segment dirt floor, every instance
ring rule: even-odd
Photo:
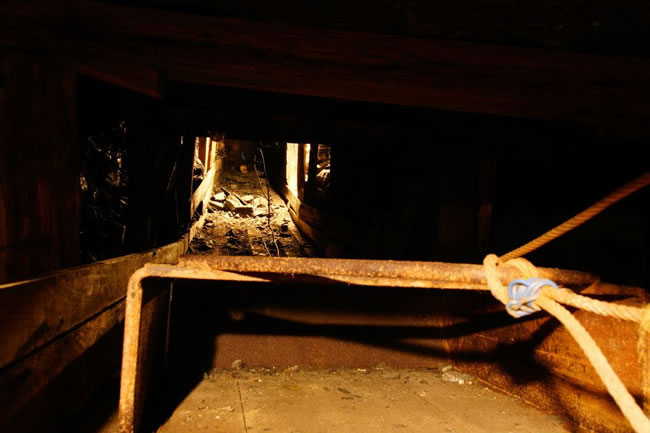
[[[290,217],[288,207],[280,196],[270,187],[270,223],[273,233],[269,227],[266,180],[260,172],[259,179],[253,169],[245,173],[227,166],[208,209],[208,214],[203,229],[199,232],[190,245],[190,252],[194,254],[208,253],[226,255],[267,255],[278,256],[301,257],[319,255],[311,243],[299,232]],[[231,208],[228,207],[227,201],[231,201]],[[248,204],[241,203],[240,198]],[[238,208],[232,207],[233,202]]]
[[[395,370],[380,366],[372,369],[303,370],[297,367],[282,370],[266,369],[213,370],[184,400],[160,429],[159,433],[212,432],[283,432],[287,433],[348,432],[418,432],[477,433],[482,432],[541,433],[568,432],[558,418],[547,415],[513,398],[491,391],[473,378],[446,367],[442,369]]]

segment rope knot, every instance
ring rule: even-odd
[[[512,317],[519,318],[541,310],[535,303],[543,287],[548,286],[559,289],[556,283],[548,279],[534,277],[525,279],[516,279],[510,282],[507,287],[507,293],[509,300],[506,304],[506,310]]]
[[[543,287],[549,286],[559,290],[557,284],[548,279],[539,278],[537,268],[525,259],[521,258],[511,259],[504,263],[500,258],[492,253],[484,258],[484,268],[486,280],[489,288],[494,297],[504,304],[508,313],[513,317],[519,318],[541,310],[535,303],[542,291]],[[499,276],[499,272],[505,270],[501,267],[510,267],[507,279],[512,278],[514,268],[515,275],[519,275],[522,277],[513,280],[508,284],[507,288],[503,285]]]

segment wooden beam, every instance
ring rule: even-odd
[[[115,327],[123,326],[125,302],[119,302],[64,336],[32,354],[19,363],[0,370],[0,430],[5,431],[20,432],[49,430],[56,431],[52,424],[53,420],[62,421],[75,410],[79,410],[88,396],[101,381],[111,375],[120,364],[119,352],[122,330]],[[84,360],[84,355],[111,330],[117,331],[117,338],[111,338],[113,344],[96,346],[94,358]],[[71,364],[76,368],[70,369]]]
[[[46,1],[27,4],[10,0],[0,5],[0,29],[0,45],[34,51],[41,55],[49,55],[89,76],[151,97],[160,98],[161,94],[159,71],[156,67],[138,62],[125,62],[123,56],[108,46],[101,48],[90,41],[84,42],[85,37],[78,32],[77,37],[71,35],[59,37],[65,27],[80,29],[77,24],[79,19],[74,12],[75,2],[53,6]],[[62,47],[70,36],[75,39],[74,46]]]
[[[284,185],[282,188],[281,193],[285,199],[289,202],[291,217],[300,230],[313,240],[324,253],[328,253],[328,247],[337,248],[338,253],[343,246],[365,245],[369,243],[371,239],[371,234],[357,223],[317,209],[310,206],[302,202]]]
[[[206,176],[208,169],[207,164],[208,166],[208,161],[206,156],[207,152],[206,149],[208,145],[208,137],[197,137],[196,155],[203,164],[203,175]]]
[[[206,145],[204,151],[204,159],[205,169],[209,171],[212,166],[210,158],[212,145],[211,137],[207,137],[206,140]]]
[[[206,177],[203,180],[200,185],[194,193],[191,200],[191,212],[193,216],[201,203],[206,204],[212,195],[217,171],[217,167],[212,167],[207,173]],[[203,209],[205,212],[205,205]]]
[[[189,243],[186,239],[151,251],[124,256],[54,273],[37,279],[0,285],[0,327],[2,331],[0,341],[0,368],[17,361],[54,338],[68,331],[124,297],[127,283],[131,274],[146,263],[174,263],[179,256],[185,252]]]
[[[317,175],[318,153],[319,144],[315,142],[310,143],[309,161],[307,170],[308,174],[308,179],[306,183],[305,198],[305,202],[314,205],[313,200],[314,200],[317,188],[317,181],[316,177]]]
[[[502,306],[473,294],[473,299],[461,304],[463,309],[457,317],[472,316],[471,325],[476,331],[449,339],[450,355],[458,368],[477,377],[505,393],[516,396],[546,411],[565,417],[588,430],[619,433],[631,433],[632,429],[608,393],[602,382],[580,348],[566,330],[554,318],[541,316],[522,321],[503,320],[501,326],[489,326],[489,320],[498,320],[497,314],[507,317],[502,311]],[[595,315],[584,311],[576,311],[575,316],[593,337],[626,387],[638,400],[642,399],[642,367],[638,360],[636,345],[638,326],[633,323]],[[639,306],[644,305],[637,299],[629,298],[621,303]]]
[[[171,80],[307,95],[520,117],[554,119],[595,124],[607,120],[612,127],[625,128],[631,126],[649,132],[645,122],[650,112],[650,59],[611,57],[535,49],[444,41],[379,34],[296,27],[159,10],[121,6],[80,0],[71,5],[46,2],[29,7],[4,6],[6,12],[0,26],[0,44],[35,49],[78,63],[102,59],[106,54],[118,65],[134,65],[160,71]]]
[[[189,227],[191,222],[192,215],[191,206],[193,182],[193,170],[195,151],[195,136],[183,136],[182,149],[178,163],[178,180],[177,193],[179,220],[181,227]]]
[[[305,180],[305,143],[298,143],[297,169],[297,194],[299,200],[304,201],[304,197],[305,191],[304,192]]]
[[[190,229],[182,239],[159,249],[61,271],[39,279],[10,284],[0,285],[0,405],[0,431],[38,431],[45,425],[65,421],[70,414],[80,409],[87,398],[119,365],[121,357],[122,333],[121,325],[124,317],[124,297],[129,276],[145,263],[176,263],[179,256],[186,251],[191,240],[205,221],[205,214]],[[164,298],[170,293],[163,290],[149,310],[152,315],[165,314],[167,304]]]
[[[0,282],[25,279],[77,264],[79,260],[80,214],[79,157],[76,116],[76,71],[59,62],[46,60],[29,54],[14,52],[4,52],[0,72],[5,79],[0,109],[0,234]]]
[[[203,214],[207,213],[207,205],[214,192],[214,188],[219,179],[223,164],[222,159],[217,158],[217,151],[218,142],[208,137],[199,137],[199,151],[204,157],[204,165],[207,171],[203,180],[191,197],[191,215],[193,216],[201,203],[203,204]]]
[[[98,59],[79,60],[70,62],[79,69],[79,72],[90,77],[113,84],[144,95],[159,99],[162,97],[160,87],[161,87],[159,73],[156,69],[145,66],[134,64],[126,64],[117,59],[108,58]]]

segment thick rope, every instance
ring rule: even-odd
[[[603,310],[603,302],[570,293],[569,289],[559,289],[545,285],[534,302],[535,306],[544,309],[559,320],[566,328],[579,345],[598,374],[610,394],[637,433],[650,433],[650,422],[627,389],[616,374],[598,346],[590,335],[578,321],[573,317],[569,311],[552,298],[557,297],[565,300],[569,299],[570,305],[581,307],[586,304],[592,311],[597,310],[601,312],[609,311],[609,307],[623,307],[612,304]],[[502,284],[498,275],[499,268],[505,266],[514,266],[521,274],[522,278],[537,278],[538,274],[534,265],[522,258],[513,259],[504,264],[496,255],[488,255],[484,260],[484,266],[486,278],[491,293],[506,306],[510,301],[506,287]],[[615,311],[619,318],[624,317],[637,318],[637,309],[641,314],[637,321],[641,323],[640,328],[640,333],[650,331],[650,306],[643,309],[635,308],[630,315],[622,314],[614,308],[610,311]],[[645,357],[647,356],[646,347],[639,342],[639,357],[642,349]],[[510,311],[511,315],[518,317]]]
[[[537,299],[537,305],[547,311],[556,318],[564,325],[583,351],[601,379],[610,394],[624,415],[637,433],[650,433],[650,420],[646,416],[615,372],[592,337],[584,328],[571,314],[568,310],[553,300],[543,295]]]
[[[630,321],[640,323],[644,314],[644,309],[638,307],[615,304],[598,300],[577,294],[570,290],[565,288],[561,288],[557,290],[550,290],[546,287],[542,289],[542,293],[560,303],[571,306],[603,316],[612,317],[622,320]]]
[[[641,367],[641,385],[643,397],[643,406],[646,413],[650,411],[650,360],[648,354],[648,339],[650,332],[650,304],[648,304],[643,311],[643,317],[639,326],[637,346],[637,351],[639,363]]]
[[[508,313],[516,317],[533,313],[541,308],[547,311],[563,324],[582,349],[624,415],[637,433],[650,433],[650,421],[620,380],[598,346],[590,335],[562,304],[568,305],[597,314],[640,323],[637,348],[642,373],[642,389],[646,411],[650,410],[650,378],[647,341],[650,333],[650,304],[643,309],[635,307],[612,304],[583,296],[564,288],[557,288],[554,283],[539,279],[535,267],[521,256],[529,253],[584,223],[619,201],[640,189],[650,184],[650,171],[628,183],[577,215],[526,244],[502,256],[488,255],[484,260],[484,267],[488,286],[493,296],[506,305]],[[502,266],[515,266],[523,279],[511,282],[507,291],[498,277],[498,269]]]
[[[644,174],[623,186],[588,208],[567,221],[552,229],[524,245],[502,256],[501,259],[505,261],[526,255],[580,225],[584,223],[619,201],[640,189],[650,184],[650,172]]]
[[[632,306],[620,305],[602,301],[577,294],[571,290],[566,288],[555,289],[547,286],[542,289],[542,293],[560,303],[574,307],[600,315],[640,323],[644,314],[644,309]],[[518,258],[510,260],[504,264],[502,260],[494,255],[488,255],[484,261],[484,265],[494,269],[500,266],[513,267],[518,270],[522,278],[538,277],[538,273],[536,267],[526,259],[522,258]],[[492,285],[486,274],[488,286],[495,297],[500,301],[506,305],[510,302],[506,289],[503,289],[503,293],[498,296],[493,291],[492,287],[497,287],[496,283],[501,284],[497,274],[496,279],[492,279]]]
[[[611,317],[622,320],[640,323],[644,315],[644,309],[639,307],[615,304],[598,300],[585,296],[577,294],[568,288],[560,287],[556,289],[547,286],[542,288],[541,292],[550,298],[562,304],[570,306],[596,314],[607,317]],[[503,289],[503,293],[492,290],[493,287],[499,287],[494,283],[501,282],[497,274],[496,281],[490,282],[491,277],[486,274],[486,278],[488,282],[488,286],[493,296],[506,305],[512,301],[507,293],[507,289]],[[495,268],[512,265],[513,260],[501,266],[498,258],[494,255],[486,256],[487,266]],[[536,277],[538,273],[530,270],[526,272],[522,272],[523,278]],[[459,287],[455,283],[454,288],[481,289],[474,285],[470,285]]]

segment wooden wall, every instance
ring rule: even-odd
[[[78,151],[75,94],[76,71],[60,63],[25,53],[6,51],[0,54],[3,86],[0,96],[0,282],[23,279],[77,264],[79,253],[79,194]]]
[[[37,432],[48,426],[48,431],[60,431],[75,411],[79,411],[90,395],[119,369],[121,357],[125,297],[127,282],[132,273],[146,263],[175,263],[180,255],[186,252],[192,237],[205,219],[201,218],[176,241],[157,249],[124,256],[70,269],[65,269],[39,278],[0,285],[0,432]],[[172,184],[170,196],[177,197],[169,202],[180,207],[176,213],[157,206],[144,207],[140,225],[154,217],[154,212],[161,212],[171,218],[164,221],[185,220],[190,221],[190,188],[186,185],[191,173],[191,164],[185,164],[186,170],[180,169],[183,161],[180,157],[173,166],[182,174]],[[143,315],[143,320],[153,320],[157,323],[164,323],[170,294],[170,283],[165,281]],[[213,175],[206,179],[206,186],[198,188],[194,196],[199,202],[211,196],[215,175],[212,167]],[[169,182],[157,182],[153,179],[151,183],[158,186],[142,190],[141,195],[162,193],[168,189]],[[184,137],[183,141],[194,151],[194,137]],[[141,246],[160,238],[144,237],[140,239]],[[167,179],[175,172],[168,167]],[[157,334],[158,340],[164,332],[163,328]],[[152,165],[152,171],[161,167]],[[160,357],[160,351],[153,355]]]
[[[146,262],[173,263],[185,252],[197,225],[190,230],[194,136],[182,137],[161,118],[157,100],[134,94],[126,95],[129,149],[127,161],[131,184],[127,230],[128,248],[136,253],[79,267],[80,195],[77,102],[77,68],[30,53],[5,50],[0,52],[0,432],[56,431],[67,422],[72,412],[80,410],[89,395],[120,368],[125,290],[129,276]],[[168,302],[169,290],[162,290],[151,314],[163,314]],[[211,195],[213,176],[209,186],[202,189]]]

